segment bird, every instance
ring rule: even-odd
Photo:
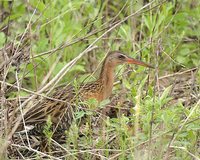
[[[133,64],[140,65],[145,67],[154,68],[150,64],[140,61],[129,56],[125,54],[120,51],[112,51],[108,53],[103,62],[101,70],[99,77],[96,81],[88,82],[90,83],[81,84],[78,89],[72,86],[68,86],[58,89],[51,95],[52,99],[45,98],[35,104],[24,116],[24,121],[27,126],[31,125],[36,126],[42,126],[46,123],[49,116],[53,125],[55,130],[59,130],[63,131],[69,128],[74,119],[74,113],[76,110],[77,102],[85,101],[92,98],[97,100],[98,103],[106,99],[108,99],[112,92],[114,81],[115,69],[118,65],[125,64]],[[23,128],[24,124],[22,122],[19,128]]]

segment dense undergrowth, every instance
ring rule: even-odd
[[[200,90],[200,74],[199,70],[200,60],[200,2],[196,0],[153,1],[149,2],[145,0],[111,1],[95,0],[61,0],[25,1],[20,0],[16,1],[0,1],[0,45],[0,49],[1,115],[1,139],[0,144],[6,148],[12,147],[6,151],[7,157],[16,158],[48,157],[54,159],[161,159],[186,160],[199,159],[200,153]],[[8,104],[12,101],[19,107],[27,98],[37,93],[36,99],[42,95],[47,95],[58,86],[70,84],[77,86],[84,82],[91,81],[98,77],[99,63],[110,50],[119,50],[131,56],[149,63],[156,67],[152,70],[136,66],[119,66],[116,71],[116,82],[111,99],[98,104],[92,100],[87,102],[88,109],[84,111],[79,111],[75,114],[76,120],[69,129],[62,134],[67,137],[63,145],[55,143],[56,139],[52,139],[51,122],[49,119],[43,131],[47,138],[48,151],[34,149],[27,144],[17,143],[10,136],[6,129],[7,115],[10,109]],[[84,125],[78,125],[84,115],[88,115]],[[33,153],[22,155],[27,148]],[[24,110],[25,106],[19,110]]]

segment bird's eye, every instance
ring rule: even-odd
[[[123,55],[119,55],[118,58],[121,59],[125,59],[125,56]]]

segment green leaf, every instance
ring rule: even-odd
[[[89,98],[86,102],[86,103],[88,107],[88,108],[92,109],[96,109],[98,107],[98,103],[97,99],[93,98]]]
[[[110,100],[108,99],[104,100],[99,104],[100,109],[101,108],[103,108],[110,103]]]
[[[85,67],[82,65],[76,64],[78,65],[76,65],[71,69],[71,73],[72,71],[76,71],[77,73],[77,71],[81,72],[85,72]]]
[[[139,86],[139,90],[141,90],[143,87],[145,83],[148,78],[148,74],[141,82]]]
[[[160,100],[161,102],[165,100],[169,95],[171,91],[172,87],[173,86],[170,86],[166,88],[162,94],[160,98]]]
[[[85,111],[78,111],[80,112],[76,112],[76,119],[80,119],[81,118],[86,114]]]
[[[0,48],[2,48],[5,42],[5,34],[2,32],[0,32]]]
[[[49,115],[45,126],[44,125],[44,129],[43,132],[50,142],[51,137],[52,139],[53,134],[52,129],[51,131],[52,123],[51,118]]]
[[[189,59],[183,56],[180,55],[176,57],[176,60],[181,64],[188,64],[189,60]]]

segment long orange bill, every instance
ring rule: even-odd
[[[139,65],[151,68],[155,68],[149,64],[146,63],[135,59],[133,58],[128,57],[126,60],[128,62],[126,63]]]

